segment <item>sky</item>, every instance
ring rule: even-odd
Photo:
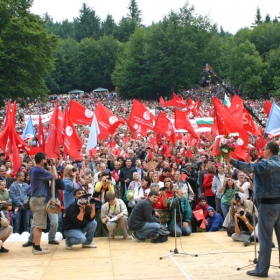
[[[272,19],[280,16],[280,0],[225,0],[189,0],[189,4],[195,6],[195,13],[204,16],[208,15],[212,22],[218,24],[218,27],[222,26],[224,30],[234,34],[241,28],[250,27],[255,18],[257,7],[259,7],[263,20],[268,13]],[[129,11],[128,8],[131,0],[34,0],[31,12],[35,14],[42,15],[48,13],[54,20],[59,22],[65,19],[72,21],[74,17],[78,17],[81,6],[84,2],[94,10],[101,20],[104,20],[108,14],[112,15],[116,23],[120,21],[122,17],[127,15]],[[147,26],[154,22],[158,22],[172,10],[177,11],[185,5],[187,0],[136,0],[138,7],[141,11],[142,15],[142,23]]]

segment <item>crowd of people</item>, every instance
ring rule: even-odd
[[[115,134],[106,139],[100,139],[96,148],[97,152],[95,156],[86,155],[87,135],[85,127],[79,125],[75,128],[84,144],[81,151],[83,160],[72,159],[65,155],[61,146],[61,157],[49,161],[43,152],[30,157],[25,151],[20,150],[21,167],[14,177],[9,176],[13,170],[13,162],[3,151],[0,155],[0,189],[1,221],[0,232],[1,252],[9,252],[2,244],[12,232],[19,233],[26,231],[31,233],[24,247],[32,246],[33,254],[47,254],[50,250],[41,248],[40,243],[42,231],[49,231],[49,244],[58,245],[55,235],[57,231],[62,232],[65,239],[66,249],[73,250],[73,245],[82,244],[82,248],[96,248],[93,237],[106,236],[112,240],[121,231],[124,239],[130,239],[128,228],[132,233],[132,237],[139,242],[149,239],[155,242],[168,235],[189,236],[192,232],[203,231],[215,231],[228,229],[233,240],[243,242],[246,247],[254,240],[253,233],[258,224],[258,211],[254,211],[250,199],[254,190],[254,170],[240,168],[235,162],[220,162],[211,154],[214,139],[204,133],[200,133],[200,140],[193,146],[189,146],[179,137],[173,147],[164,137],[152,149],[149,144],[149,135],[137,135],[136,139],[132,138],[128,127],[124,125],[118,128]],[[101,93],[90,93],[81,95],[52,95],[45,104],[39,99],[32,101],[25,101],[27,107],[18,109],[16,120],[16,130],[20,135],[25,127],[24,115],[33,114],[44,114],[52,111],[57,100],[62,112],[73,98],[93,112],[98,101],[106,105],[113,113],[125,120],[129,117],[133,100],[122,100],[116,95],[110,97]],[[224,97],[224,90],[219,86],[213,86],[207,92],[201,88],[182,92],[181,96],[186,99],[190,97],[194,100],[201,99],[201,116],[209,116],[208,107],[212,109],[211,96]],[[245,100],[244,103],[251,108],[261,121],[266,122],[264,111],[264,100]],[[141,101],[150,109],[154,109],[156,114],[161,110],[171,119],[174,113],[172,108],[164,108],[156,101]],[[46,211],[45,205],[53,196],[61,203],[61,211],[56,214]],[[257,149],[251,148],[250,159],[253,163],[260,158]],[[112,153],[111,141],[115,141],[117,147],[125,152],[118,155]],[[249,143],[254,147],[258,137],[250,135]],[[53,195],[50,187],[52,180],[55,184],[55,191]],[[37,145],[36,136],[30,141],[30,145]],[[165,146],[169,147],[169,153],[165,153]],[[47,123],[45,134],[47,138]],[[123,141],[126,137],[130,141]]]

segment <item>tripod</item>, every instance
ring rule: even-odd
[[[177,212],[176,211],[176,206],[174,209],[174,231],[175,235],[174,233],[175,241],[175,246],[174,250],[170,250],[170,254],[169,252],[166,256],[162,257],[160,257],[160,261],[161,260],[164,258],[174,255],[179,255],[177,254],[183,255],[187,255],[197,257],[199,256],[197,254],[181,253],[179,251],[177,247],[177,223],[176,216]],[[179,203],[179,208],[180,206],[180,202],[178,199]]]

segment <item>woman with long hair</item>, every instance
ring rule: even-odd
[[[164,183],[160,181],[159,180],[159,176],[157,171],[154,171],[154,172],[151,178],[151,183],[155,183],[159,184],[160,189],[161,188],[164,187]]]
[[[238,192],[244,193],[244,192],[243,188],[238,186],[235,180],[231,178],[225,178],[223,185],[220,187],[219,192],[219,193],[223,193],[223,195],[221,199],[221,208],[224,218],[226,218],[226,215],[228,214],[231,204],[231,200],[236,196],[234,195],[239,193]]]
[[[72,166],[74,165],[70,165],[70,164],[65,167],[63,180],[65,185],[63,196],[64,205],[65,209],[69,207],[75,200],[74,195],[74,190],[81,187],[79,183],[78,184],[77,173],[77,169]]]

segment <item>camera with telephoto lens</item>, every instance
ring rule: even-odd
[[[97,209],[101,209],[102,203],[101,201],[93,197],[93,198],[90,199],[89,204],[95,204],[95,208]]]
[[[240,216],[244,216],[245,213],[242,209],[239,213]]]
[[[160,191],[165,191],[166,189],[165,185],[164,187],[162,187],[161,186]]]
[[[239,194],[235,194],[235,198],[236,202],[240,202],[241,198],[240,198]]]

